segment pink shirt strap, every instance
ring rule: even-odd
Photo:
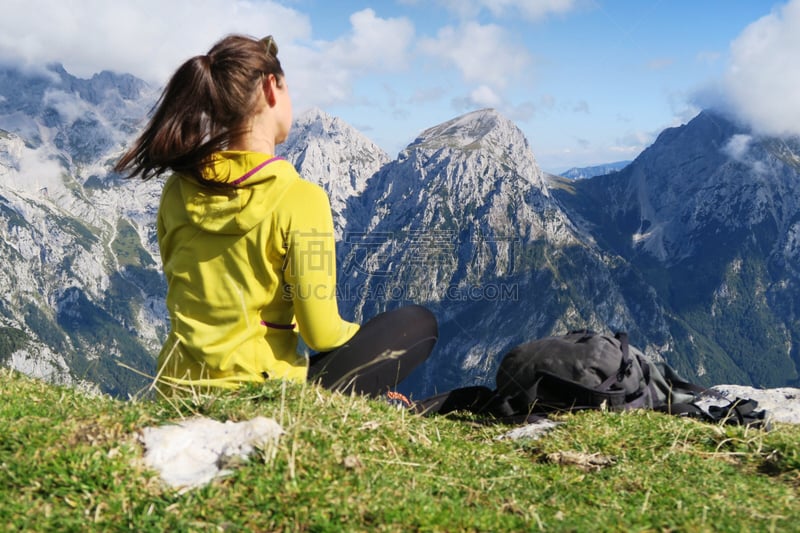
[[[281,160],[285,160],[285,158],[278,156],[276,156],[265,161],[250,170],[243,175],[239,178],[230,183],[235,186],[240,184],[252,176],[260,170],[269,164],[276,161]]]

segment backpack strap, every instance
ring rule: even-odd
[[[630,373],[633,365],[633,361],[630,356],[630,353],[627,333],[621,332],[615,333],[615,338],[620,341],[621,358],[619,367],[616,373],[611,375],[596,388],[603,391],[610,390],[613,386],[622,382]],[[582,342],[582,339],[577,342]]]
[[[620,343],[621,358],[619,367],[616,374],[611,375],[595,389],[606,393],[619,389],[618,385],[622,383],[631,373],[635,361],[630,352],[628,337],[627,332],[617,332],[614,336]],[[651,383],[651,378],[649,366],[636,354],[636,360],[643,373],[644,380],[648,388],[635,395],[624,396],[624,401],[620,404],[614,403],[617,399],[616,393],[613,398],[608,398],[608,406],[614,408],[625,408],[629,409],[650,407],[651,403],[652,393],[650,389]],[[602,337],[610,342],[612,342],[606,337]]]
[[[468,387],[457,388],[413,403],[412,409],[417,413],[423,415],[439,414],[444,415],[459,411],[466,411],[478,415],[489,415],[479,419],[478,423],[489,424],[527,424],[534,423],[544,418],[530,412],[527,405],[523,406],[512,407],[507,398],[500,398],[495,391],[483,386],[466,386]]]
[[[677,416],[696,418],[708,421],[713,421],[713,419],[704,411],[699,407],[691,403],[669,403],[653,407],[655,411],[661,412]]]
[[[446,414],[455,411],[463,410],[478,413],[485,411],[490,404],[494,401],[495,396],[495,392],[484,386],[468,386],[466,387],[458,388],[417,401],[413,402],[414,406],[414,411],[420,414]]]
[[[621,356],[620,365],[616,373],[611,375],[599,385],[595,389],[602,391],[608,391],[615,385],[622,382],[630,373],[634,362],[630,355],[628,336],[626,332],[616,332],[614,338],[620,342],[619,348],[621,352]],[[585,329],[573,330],[569,334],[583,334],[575,343],[578,344],[588,342],[597,335],[593,330]],[[608,337],[602,336],[603,339],[610,343],[613,343]]]
[[[730,425],[743,425],[751,427],[762,428],[768,431],[772,428],[765,410],[756,411],[758,404],[756,400],[737,398],[733,402],[724,406],[709,406],[709,415],[713,421]]]
[[[679,403],[659,406],[655,410],[673,415],[696,418],[706,422],[730,425],[742,425],[755,428],[760,428],[768,431],[772,428],[766,410],[755,410],[758,406],[757,400],[737,398],[733,401],[723,406],[710,405],[706,411],[693,403]]]

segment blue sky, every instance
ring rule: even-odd
[[[424,129],[469,111],[494,106],[523,130],[541,167],[552,172],[636,157],[665,128],[685,123],[702,108],[722,104],[758,130],[773,134],[800,134],[800,0],[389,0],[380,2],[305,0],[262,1],[258,0],[82,0],[69,3],[61,0],[5,0],[0,25],[0,61],[36,68],[54,60],[63,63],[69,72],[84,78],[105,69],[132,73],[159,87],[184,59],[204,52],[224,34],[235,32],[259,36],[275,34],[297,111],[316,106],[349,122],[394,156]]]

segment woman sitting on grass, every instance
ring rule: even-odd
[[[164,186],[158,214],[157,234],[168,290],[166,301],[172,328],[158,358],[159,388],[164,393],[213,387],[234,388],[242,384],[270,379],[312,380],[328,388],[380,396],[392,388],[428,357],[438,336],[436,319],[425,307],[409,306],[380,314],[362,326],[341,319],[336,296],[335,244],[330,204],[323,188],[302,179],[289,162],[275,155],[275,146],[287,139],[292,119],[291,101],[274,40],[232,35],[220,40],[207,54],[190,58],[174,73],[143,133],[118,162],[114,170],[144,179],[171,172]],[[310,358],[297,354],[298,334],[316,354]]]

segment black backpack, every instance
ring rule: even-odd
[[[624,410],[637,408],[658,410],[681,416],[691,416],[712,422],[767,427],[765,410],[756,411],[757,403],[753,400],[735,399],[724,404],[703,409],[695,401],[704,395],[725,399],[716,392],[685,381],[666,364],[652,362],[639,350],[629,344],[627,334],[602,335],[589,330],[577,330],[564,335],[548,337],[519,345],[503,356],[497,372],[495,390],[480,386],[464,387],[431,397],[416,404],[417,412],[445,414],[460,410],[490,416],[497,421],[514,423],[534,420],[550,413],[586,409]]]

